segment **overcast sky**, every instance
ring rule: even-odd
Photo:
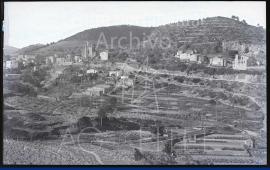
[[[205,2],[201,1],[187,2],[178,2],[174,1],[168,2],[155,2],[151,1],[141,2],[124,2],[118,1],[112,2],[65,2],[5,2],[4,32],[4,44],[20,48],[31,44],[55,42],[87,29],[103,26],[118,25],[125,24],[143,26],[156,26],[179,21],[191,19],[196,19],[217,16],[231,17],[233,15],[239,16],[240,20],[245,19],[249,25],[254,25],[259,24],[265,28],[266,22],[266,7],[265,2],[240,1],[238,2],[233,1],[223,2]]]

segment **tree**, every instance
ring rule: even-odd
[[[103,119],[105,119],[107,118],[107,114],[113,112],[115,108],[117,103],[117,99],[114,97],[110,97],[110,98],[106,100],[102,106],[100,108],[97,113],[98,115],[99,120],[100,118],[100,124],[102,127]]]
[[[239,17],[238,17],[234,15],[233,14],[231,18],[235,20],[238,20],[239,22]]]
[[[208,51],[205,47],[202,51],[202,54],[205,55],[209,52]]]
[[[249,52],[249,48],[247,46],[245,49],[245,53],[248,53]]]
[[[165,127],[163,126],[156,125],[158,126],[153,126],[152,129],[152,133],[157,134],[155,135],[163,136],[165,132]]]
[[[242,23],[246,25],[247,25],[247,23],[243,18]]]

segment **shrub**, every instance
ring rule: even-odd
[[[211,99],[210,101],[209,99],[209,103],[213,105],[216,105],[217,104],[215,100]]]
[[[87,127],[91,127],[92,125],[91,118],[89,117],[84,116],[84,117],[79,118],[77,122],[77,126],[79,129],[83,129]]]
[[[199,83],[201,80],[199,78],[195,78],[191,81],[194,83]]]
[[[178,76],[174,77],[174,80],[178,81],[179,83],[183,83],[184,81],[184,77],[183,77]]]

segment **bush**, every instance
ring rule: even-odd
[[[209,103],[213,105],[216,105],[218,103],[214,100],[212,99],[208,101],[210,102]]]
[[[199,78],[195,78],[191,81],[194,83],[199,83],[201,80]]]
[[[83,129],[87,127],[92,127],[92,125],[91,118],[89,117],[84,116],[84,117],[79,118],[77,122],[77,126],[79,129]]]
[[[187,65],[183,64],[180,64],[179,67],[181,72],[183,72],[187,70]]]
[[[165,132],[165,127],[163,126],[154,126],[151,128],[151,132],[154,134],[160,133],[159,134],[159,136],[163,136]]]
[[[176,76],[175,78],[174,76],[174,80],[178,81],[179,83],[183,83],[184,81],[184,77],[180,76],[182,77],[178,76]]]

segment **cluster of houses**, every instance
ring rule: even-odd
[[[71,56],[70,54],[61,57],[57,55],[51,56],[46,57],[46,64],[66,65],[70,65],[76,63],[81,63],[85,61],[89,61],[89,60],[94,58],[98,58],[102,61],[107,61],[109,57],[108,50],[102,50],[98,52],[95,48],[94,45],[88,42],[86,42],[81,52],[81,56],[79,55]]]
[[[204,55],[199,53],[195,50],[190,50],[182,51],[184,50],[179,50],[175,56],[177,58],[184,62],[194,63],[203,64],[210,66],[217,67],[231,67],[236,70],[246,70],[247,68],[247,61],[249,57],[248,58],[247,52],[248,54],[248,49],[246,46],[237,44],[234,42],[230,44],[234,44],[232,45],[227,45],[231,43],[223,43],[223,51],[228,51],[232,54],[228,55],[222,53],[210,54]],[[232,46],[236,48],[232,50]]]
[[[117,69],[115,70],[109,71],[108,74],[109,78],[116,80],[118,80],[111,83],[108,81],[107,80],[105,84],[98,84],[94,86],[88,88],[82,92],[78,93],[74,93],[69,97],[72,98],[79,98],[82,96],[101,96],[107,93],[113,89],[113,87],[127,88],[133,86],[134,81],[127,75],[125,75],[123,71],[119,69]],[[86,69],[86,74],[97,74],[99,73],[98,70],[94,69],[88,69],[87,71]],[[78,76],[80,76],[79,74]]]
[[[105,84],[99,84],[93,87],[87,88],[85,92],[83,92],[87,95],[92,96],[100,96],[108,92],[112,89],[112,86]]]
[[[17,69],[19,67],[19,63],[20,63],[24,66],[25,66],[31,63],[35,63],[36,61],[36,56],[34,55],[19,55],[16,57],[12,57],[8,59],[7,60],[4,56],[3,63],[3,68],[6,69]]]
[[[106,61],[109,59],[109,55],[108,50],[103,50],[97,51],[94,46],[94,45],[88,42],[87,41],[84,47],[83,47],[81,51],[81,55],[72,55],[68,54],[65,56],[61,56],[57,55],[57,54],[45,57],[42,63],[44,63],[47,65],[51,65],[49,64],[56,65],[70,65],[76,63],[81,63],[85,61],[89,61],[90,59],[97,58],[102,61]],[[37,56],[35,55],[19,55],[10,59],[4,59],[3,65],[5,69],[14,69],[18,68],[19,64],[20,63],[21,63],[25,66],[29,64],[29,63],[33,63],[33,64],[37,63]]]

